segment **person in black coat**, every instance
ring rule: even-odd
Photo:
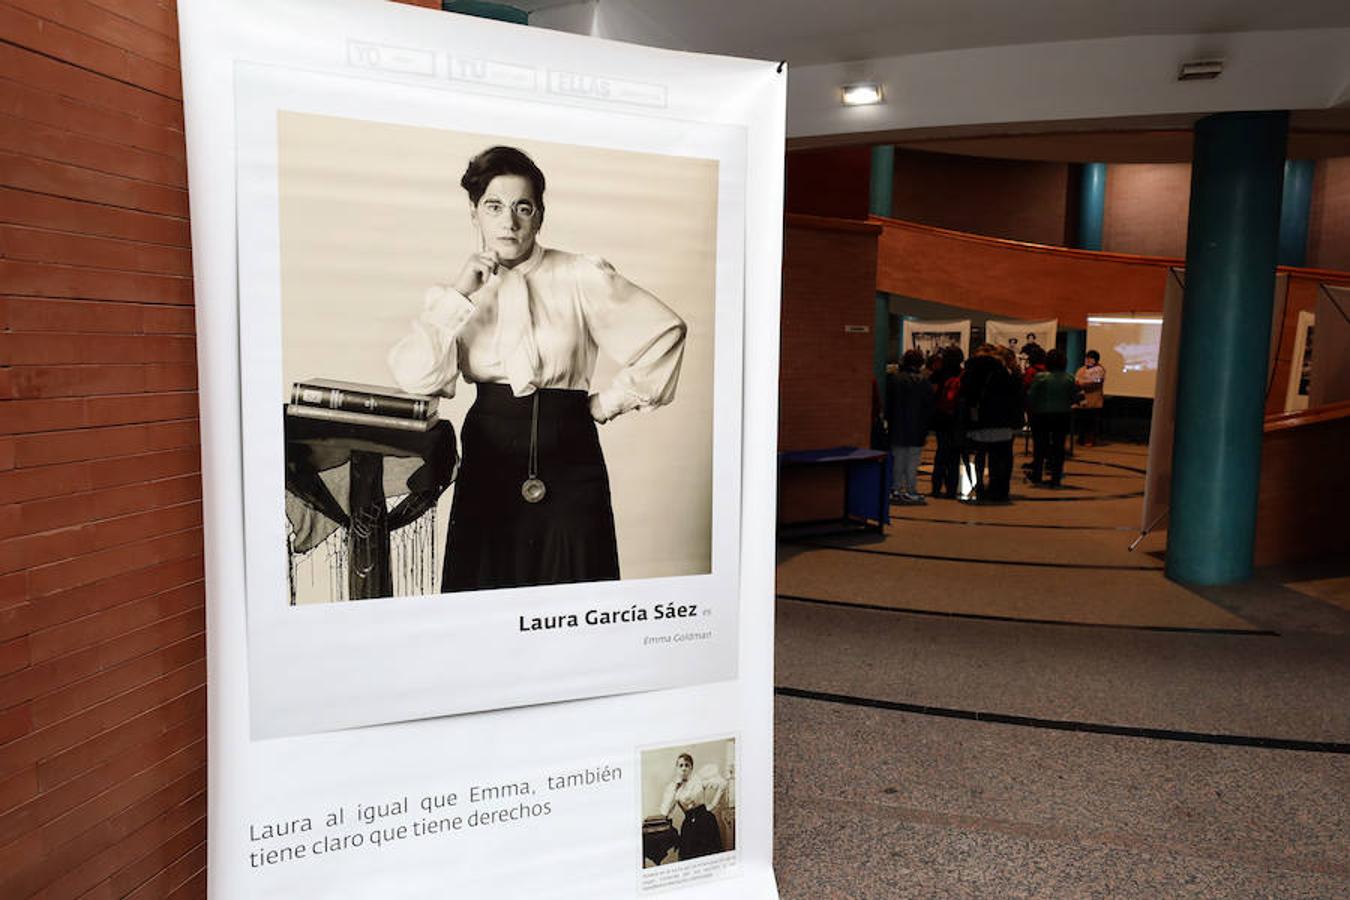
[[[1013,432],[1022,425],[1022,396],[1020,380],[1006,365],[999,352],[1007,349],[985,344],[979,347],[967,364],[962,379],[960,396],[964,413],[965,433],[975,458],[975,500],[1003,503],[1009,501],[1013,458]],[[983,470],[987,459],[989,474],[986,483]]]
[[[894,469],[895,487],[891,498],[898,502],[910,504],[923,504],[925,500],[918,490],[917,473],[921,452],[926,440],[934,409],[934,390],[931,382],[922,372],[924,358],[920,351],[911,349],[903,355],[898,372],[887,377],[886,410]]]

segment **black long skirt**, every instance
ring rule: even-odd
[[[680,830],[678,849],[679,859],[682,861],[723,852],[720,829],[714,815],[705,806],[700,804],[686,811]]]
[[[608,474],[586,392],[577,390],[538,390],[537,475],[547,490],[541,502],[527,503],[520,490],[528,476],[534,395],[516,398],[507,384],[478,384],[476,399],[465,420],[461,435],[462,462],[455,486],[441,588],[445,592],[618,579],[619,565]]]

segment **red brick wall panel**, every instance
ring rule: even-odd
[[[168,895],[171,890],[205,867],[206,853],[206,832],[204,819],[199,819],[177,833],[149,853],[127,865],[107,881],[90,892],[88,900],[111,900],[115,898],[146,897],[160,898]]]
[[[164,96],[126,82],[103,77],[98,74],[11,44],[0,44],[0,78],[8,80],[13,85],[49,92],[109,111],[129,122],[166,126],[182,131],[183,122],[181,100]],[[181,143],[177,148],[166,144],[163,152],[185,156]],[[13,112],[9,107],[4,107],[6,112]]]
[[[1068,210],[1070,169],[1068,164],[995,159],[903,150],[897,150],[892,214],[895,218],[979,235],[1058,246],[1064,242]]]
[[[1191,168],[1187,163],[1171,164],[1111,164],[1108,168],[1103,223],[1103,250],[1118,253],[1172,257],[1185,257]]]
[[[1315,169],[1312,200],[1309,219],[1308,265],[1312,267],[1350,271],[1350,156],[1317,160]]]
[[[789,215],[785,237],[781,339],[779,450],[817,449],[844,445],[867,446],[870,439],[872,340],[877,254],[878,226],[863,223]],[[843,474],[788,468],[780,476],[779,521],[792,522],[839,516],[843,508]],[[868,325],[869,333],[846,333],[845,325]]]
[[[174,0],[0,0],[0,311],[0,896],[198,898],[205,896],[205,641],[198,412],[190,243],[176,13]],[[414,0],[434,9],[440,0]]]
[[[150,127],[148,137],[136,134],[148,130],[140,121],[113,119],[104,130],[112,132],[120,141],[85,134],[63,121],[64,115],[50,117],[59,120],[59,127],[43,124],[37,116],[0,115],[0,143],[13,150],[36,158],[71,164],[95,171],[116,174],[157,184],[180,188],[186,188],[186,164],[183,159],[129,145],[131,141],[169,147],[182,138],[182,134],[155,126]],[[59,103],[61,98],[50,98]]]
[[[190,241],[188,222],[184,219],[28,192],[0,186],[0,221],[80,233],[89,236],[97,235],[177,248],[188,248]]]
[[[6,151],[0,154],[0,185],[125,208],[173,216],[186,220],[188,213],[186,190],[105,173],[49,160],[25,156]]]

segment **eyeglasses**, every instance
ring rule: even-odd
[[[510,205],[510,209],[518,217],[527,219],[533,217],[537,211],[537,206],[530,200],[520,200]],[[495,199],[490,199],[480,202],[480,210],[490,216],[497,217],[504,215],[508,208],[507,204]]]

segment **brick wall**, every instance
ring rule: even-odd
[[[205,681],[201,511],[190,247],[176,18],[173,0],[0,0],[0,897],[181,898],[205,896]]]
[[[1309,222],[1309,237],[1307,263],[1309,267],[1350,271],[1350,156],[1317,160],[1315,171]]]
[[[779,450],[817,449],[845,445],[868,446],[870,437],[873,337],[872,333],[845,333],[845,325],[873,325],[878,226],[850,221],[788,215],[785,236],[781,330]],[[815,473],[787,470],[780,484],[779,521],[806,521],[840,516],[843,508],[843,481],[839,471]]]
[[[1070,192],[1070,166],[1060,163],[994,159],[902,150],[896,152],[893,218],[992,237],[1052,245],[1065,244]]]
[[[1103,251],[1155,256],[1185,257],[1190,185],[1190,165],[1186,163],[1169,164],[1111,164],[1108,168],[1103,227]]]

